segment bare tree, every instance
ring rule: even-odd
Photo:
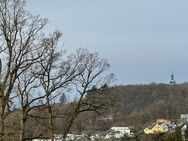
[[[21,116],[20,121],[20,136],[19,134],[20,141],[24,141],[26,139],[25,134],[25,128],[26,122],[30,113],[32,110],[37,108],[41,106],[43,106],[45,105],[39,102],[44,99],[46,96],[45,94],[41,94],[37,92],[40,88],[40,84],[38,83],[38,79],[34,74],[33,76],[33,72],[28,71],[24,73],[18,77],[17,88],[18,86],[17,92],[18,98],[19,96],[20,109],[19,111]]]
[[[53,113],[50,101],[60,93],[57,91],[65,91],[68,89],[69,85],[73,80],[77,76],[84,70],[78,72],[78,66],[80,63],[80,61],[75,59],[70,56],[67,59],[63,58],[63,51],[57,46],[57,42],[61,36],[61,33],[57,32],[50,36],[52,37],[46,39],[46,44],[49,49],[47,53],[48,55],[45,60],[41,61],[41,69],[39,73],[40,77],[40,81],[46,95],[46,99],[48,108],[49,116],[49,120],[51,140],[54,140],[53,119]]]
[[[64,135],[68,133],[73,122],[75,120],[79,113],[90,110],[97,110],[105,106],[96,99],[99,98],[99,90],[95,92],[98,94],[87,99],[85,97],[94,85],[98,88],[110,82],[112,75],[107,75],[106,72],[109,67],[109,63],[104,59],[100,59],[96,53],[90,53],[86,50],[80,49],[74,54],[70,55],[67,59],[63,58],[62,50],[58,48],[57,44],[61,36],[61,32],[55,32],[49,37],[45,38],[42,31],[47,22],[47,19],[42,19],[38,16],[33,16],[25,10],[26,0],[0,0],[0,52],[2,59],[2,68],[0,86],[0,141],[5,140],[7,135],[12,134],[5,132],[5,120],[7,116],[11,111],[11,106],[15,101],[15,97],[19,97],[21,110],[21,120],[20,141],[25,139],[24,138],[25,123],[29,112],[35,105],[33,104],[41,98],[46,98],[47,106],[49,114],[49,120],[51,139],[53,140],[54,131],[53,130],[53,115],[51,103],[52,99],[57,96],[59,90],[66,90],[69,88],[75,89],[79,93],[79,98],[76,104],[74,104],[73,111],[70,116],[69,121],[65,130]],[[33,96],[32,90],[39,86],[34,83],[39,80],[44,91],[44,95]],[[37,69],[35,73],[30,73],[33,69]],[[38,68],[34,68],[35,64],[39,64]]]
[[[2,141],[5,136],[5,119],[10,108],[11,97],[15,97],[12,91],[19,76],[30,68],[32,64],[38,62],[39,58],[44,57],[44,53],[46,49],[44,47],[41,42],[41,38],[42,30],[46,24],[47,20],[46,19],[42,19],[38,16],[34,16],[29,13],[25,10],[25,0],[0,0],[0,40],[1,42],[0,51],[2,58],[2,63],[3,67],[1,81],[1,85],[0,110],[0,140]]]
[[[101,59],[97,53],[91,53],[85,49],[78,49],[76,53],[74,55],[75,60],[80,60],[80,64],[78,66],[77,70],[81,70],[81,72],[72,82],[73,87],[79,96],[77,101],[76,102],[73,107],[66,127],[63,132],[64,138],[65,139],[68,132],[69,132],[72,125],[74,121],[80,113],[87,111],[92,111],[99,112],[100,110],[105,108],[104,100],[101,95],[105,91],[101,91],[105,89],[104,86],[102,89],[102,86],[109,84],[113,78],[113,74],[108,74],[107,72],[110,66],[106,59]],[[91,95],[86,97],[86,96],[89,92],[93,91],[95,95]],[[92,88],[96,88],[95,90]]]

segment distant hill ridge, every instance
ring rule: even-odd
[[[186,84],[167,85],[169,84],[157,84],[139,85],[115,86],[111,92],[112,95],[116,95],[118,99],[117,107],[113,109],[115,115],[114,117],[116,122],[119,124],[127,123],[132,124],[136,122],[141,124],[156,120],[156,119],[160,118],[173,119],[178,119],[182,113],[188,113],[188,83],[184,83]]]

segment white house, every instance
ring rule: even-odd
[[[110,130],[114,131],[118,131],[124,134],[131,135],[132,135],[132,134],[129,127],[111,127]]]
[[[110,128],[111,132],[106,135],[105,138],[108,139],[113,137],[118,138],[124,137],[124,135],[127,135],[131,137],[135,134],[131,133],[131,132],[129,127],[112,127]]]
[[[180,119],[181,117],[181,121],[185,123],[186,122],[188,122],[188,114],[181,114]]]
[[[78,139],[82,137],[84,137],[84,135],[68,134],[67,135],[66,141],[70,141]],[[54,134],[54,141],[62,141],[63,137],[63,135],[59,134]],[[38,139],[34,139],[31,141],[51,141],[51,139],[47,139],[46,137],[46,139],[42,138]]]

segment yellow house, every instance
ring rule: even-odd
[[[147,134],[153,134],[158,133],[162,133],[166,131],[162,126],[157,123],[153,128],[149,129],[148,128],[144,129],[144,133]]]

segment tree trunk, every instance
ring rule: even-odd
[[[0,141],[3,141],[4,131],[5,130],[4,127],[5,122],[4,119],[4,112],[5,108],[4,103],[5,105],[4,100],[4,88],[2,82],[0,82]]]
[[[78,116],[81,104],[81,103],[83,96],[84,95],[82,95],[79,100],[74,110],[73,114],[70,118],[69,122],[63,134],[63,140],[66,140],[67,134],[68,134],[73,123],[77,116]]]
[[[20,130],[19,141],[24,141],[25,135],[25,127],[26,119],[24,115],[22,115],[20,126]]]
[[[67,127],[66,128],[63,134],[63,140],[66,140],[67,134],[68,134],[73,123],[76,117],[77,116],[73,115],[70,120]]]
[[[1,126],[0,131],[0,141],[3,141],[4,135],[5,135],[4,130],[4,121],[3,114],[1,114],[0,119],[0,125],[1,123],[0,128]],[[2,113],[2,108],[1,111]]]
[[[50,127],[50,131],[51,141],[54,141],[54,137],[53,124],[52,113],[50,111],[49,115],[50,113],[49,123]],[[50,109],[51,111],[51,107],[50,105]]]
[[[4,113],[5,109],[3,101],[3,99],[1,96],[0,101],[0,141],[1,141],[5,140],[3,139],[5,134],[5,122]]]
[[[53,126],[53,122],[52,109],[50,103],[49,97],[47,96],[48,112],[49,112],[49,122],[48,120],[50,128],[50,133],[51,141],[54,141],[54,135]]]
[[[63,140],[66,140],[67,135],[69,132],[73,123],[74,123],[74,121],[78,115],[79,114],[78,110],[79,110],[80,105],[78,105],[75,111],[72,116],[71,116],[68,124],[63,134]]]

